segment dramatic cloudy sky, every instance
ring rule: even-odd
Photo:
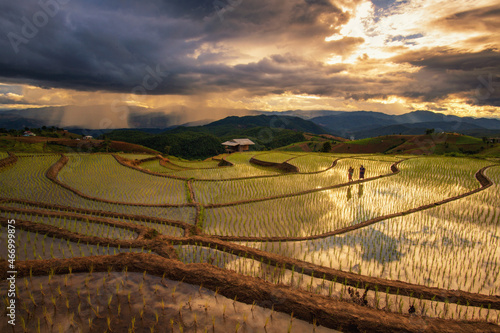
[[[291,109],[368,110],[397,113],[423,109],[458,115],[500,117],[500,5],[497,0],[226,0],[22,0],[24,1],[0,1],[0,109],[51,106],[98,107],[108,109],[143,107],[179,114],[186,113],[194,120],[213,117],[215,110],[287,110]]]

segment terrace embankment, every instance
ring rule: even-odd
[[[8,153],[9,156],[5,158],[0,160],[0,168],[16,163],[18,159],[13,153],[9,152]]]
[[[169,175],[151,171],[146,169],[144,169],[138,166],[140,163],[145,162],[145,160],[141,160],[137,162],[124,158],[116,154],[111,154],[115,159],[118,163],[126,167],[133,169],[137,171],[156,176],[160,177],[178,179],[184,180],[187,178],[183,177],[179,177],[174,175]],[[161,166],[163,161],[165,163],[166,158],[165,160],[161,155],[158,155],[153,158],[150,160],[159,159]]]
[[[151,275],[163,276],[169,279],[202,286],[211,290],[217,290],[219,294],[249,304],[255,303],[264,306],[270,306],[270,299],[275,310],[286,313],[293,313],[294,317],[311,322],[315,319],[317,324],[331,328],[340,329],[344,332],[417,332],[500,332],[500,327],[491,323],[467,321],[453,321],[435,318],[422,317],[385,312],[364,307],[355,304],[333,300],[328,297],[280,285],[275,285],[257,278],[242,275],[206,264],[184,264],[176,260],[167,259],[157,255],[140,253],[122,253],[117,255],[84,257],[65,259],[40,260],[20,261],[16,263],[17,277],[57,274],[75,273],[92,271],[96,272],[121,271],[125,269],[131,272],[144,272]],[[1,275],[4,280],[7,276],[7,261],[1,261],[0,266],[2,271]]]
[[[215,158],[214,159],[214,160],[218,160],[219,162],[218,166],[220,167],[227,166],[234,166],[234,164],[226,159],[227,158],[223,157],[219,159]]]
[[[147,174],[161,177],[168,178],[183,180],[187,180],[191,178],[178,176],[174,175],[155,172],[142,168],[139,165],[144,162],[159,159],[159,164],[167,169],[170,169],[175,171],[190,170],[197,170],[201,169],[205,170],[212,169],[218,169],[219,167],[234,166],[231,162],[222,159],[218,167],[200,168],[195,168],[180,166],[172,162],[168,159],[160,155],[153,157],[136,161],[130,160],[122,157],[116,154],[112,154],[116,161],[122,165]]]
[[[213,181],[219,182],[252,179],[276,177],[286,176],[287,173],[316,174],[325,172],[336,166],[337,162],[343,158],[336,159],[331,166],[323,170],[312,172],[307,172],[301,173],[295,165],[288,163],[288,161],[300,156],[298,156],[289,159],[283,163],[277,163],[255,160],[259,162],[253,164],[268,167],[272,167],[278,170],[281,173],[273,175],[263,175],[244,177],[238,177],[221,179],[217,178],[211,179],[195,179],[193,180],[206,182]],[[149,159],[140,160],[138,162],[127,159],[115,154],[111,155],[122,165],[144,173],[156,176],[184,180],[188,180],[192,178],[178,176],[170,174],[157,173],[140,167],[139,164]],[[150,160],[159,158],[159,164],[166,168],[180,171],[185,170],[200,170],[217,169],[223,167],[235,166],[234,164],[223,157],[220,159],[218,158],[214,159],[219,161],[218,167],[202,168],[193,168],[176,165],[168,159],[161,156],[162,155],[158,155]],[[277,168],[274,164],[280,165]],[[252,163],[253,156],[250,161]],[[272,165],[266,164],[271,163]]]
[[[179,171],[184,170],[186,169],[182,168],[181,168],[170,163],[170,160],[169,160],[165,158],[161,158],[159,162],[160,165],[168,169]]]
[[[219,161],[219,163],[218,166],[202,167],[192,167],[184,165],[180,165],[175,163],[169,159],[167,158],[163,158],[163,159],[166,163],[178,168],[186,170],[202,170],[217,169],[221,166]],[[190,161],[185,163],[198,163],[195,161]],[[231,165],[226,165],[229,166]]]
[[[446,301],[453,303],[469,304],[473,306],[481,306],[485,308],[500,309],[500,297],[483,295],[458,291],[452,291],[444,289],[427,287],[403,282],[377,278],[341,271],[278,255],[236,244],[222,241],[209,236],[197,235],[198,230],[186,229],[186,236],[181,238],[156,235],[150,227],[136,226],[141,236],[134,240],[119,240],[78,234],[65,229],[39,223],[21,220],[16,220],[17,228],[75,242],[81,242],[95,245],[99,244],[117,247],[146,248],[166,258],[178,258],[171,244],[197,245],[212,248],[243,257],[253,258],[257,260],[262,259],[267,263],[276,267],[285,268],[311,276],[321,276],[330,281],[338,281],[350,286],[384,290],[390,294],[418,297],[440,301]],[[106,223],[124,227],[128,227],[117,221],[110,220]],[[0,218],[0,225],[7,226],[7,220]],[[46,214],[39,211],[34,212],[38,214]],[[97,218],[94,222],[102,221]]]
[[[0,211],[5,211],[47,216],[78,218],[85,218],[94,223],[104,223],[132,230],[138,232],[139,236],[137,240],[119,240],[90,236],[86,236],[66,230],[66,229],[28,221],[16,220],[18,227],[22,229],[76,242],[87,242],[91,244],[100,244],[125,247],[145,247],[163,256],[170,258],[176,257],[169,244],[196,244],[241,256],[251,257],[257,260],[261,259],[274,266],[302,272],[307,275],[324,276],[326,280],[342,282],[347,285],[372,289],[378,288],[386,290],[390,294],[395,294],[418,297],[453,303],[469,304],[473,306],[482,306],[486,309],[489,305],[493,309],[500,309],[500,297],[483,295],[437,288],[433,288],[397,281],[382,279],[345,272],[266,252],[256,249],[224,241],[213,236],[200,235],[201,231],[195,226],[183,223],[177,227],[185,228],[185,237],[181,238],[177,237],[158,236],[154,233],[153,229],[136,224],[79,215],[70,213],[0,207]],[[2,220],[1,224],[5,226],[7,222]],[[201,213],[197,212],[197,222]],[[236,236],[234,240],[243,240]]]
[[[173,245],[180,242],[185,245],[189,244],[208,247],[236,255],[241,257],[252,258],[257,261],[261,260],[267,264],[280,268],[284,268],[310,276],[312,275],[322,277],[329,281],[334,281],[358,288],[374,290],[377,288],[389,294],[408,296],[430,300],[453,303],[470,304],[468,305],[486,308],[490,305],[492,309],[500,310],[500,296],[492,296],[466,292],[457,290],[449,290],[440,288],[428,287],[404,282],[396,280],[391,280],[362,275],[329,268],[263,251],[245,246],[216,240],[212,237],[206,237],[202,235],[198,235],[186,239],[172,240]]]
[[[163,158],[160,156],[162,155],[157,155],[155,156],[143,159],[137,160],[129,160],[132,165],[137,166],[142,163],[159,159]]]
[[[72,207],[54,204],[43,203],[24,199],[4,198],[0,198],[0,203],[6,203],[4,204],[14,203],[46,209],[57,210],[62,217],[66,212],[73,213],[102,216],[104,217],[126,219],[130,221],[149,221],[155,223],[169,225],[181,228],[191,228],[193,225],[182,221],[153,217],[144,215],[138,215],[106,211]],[[37,209],[32,212],[41,212]],[[0,211],[5,210],[1,206]],[[11,207],[4,207],[9,208]]]
[[[120,156],[115,154],[111,155],[122,165],[144,173],[156,176],[184,180],[188,180],[193,178],[184,177],[168,174],[158,173],[138,167],[138,166],[133,164],[131,161]],[[217,169],[222,167],[235,166],[232,162],[228,161],[223,157],[220,161],[218,167],[204,168],[191,168],[181,167],[172,163],[171,161],[165,158],[161,157],[159,160],[160,165],[168,169],[172,169],[180,171],[183,170],[200,170]],[[239,177],[219,179],[220,178],[208,179],[193,179],[197,181],[208,182],[223,182],[239,180],[252,179],[262,178],[277,177],[286,176],[282,173],[272,175],[264,175],[244,177]]]
[[[0,211],[2,212],[23,214],[25,215],[36,215],[46,217],[63,218],[76,219],[96,223],[107,224],[113,226],[130,230],[136,232],[140,235],[147,233],[150,229],[139,224],[107,219],[106,218],[91,216],[83,215],[70,212],[56,212],[45,210],[40,210],[20,208],[16,208],[0,206]]]
[[[288,173],[298,173],[299,171],[298,167],[289,163],[287,161],[280,163],[271,162],[265,161],[260,160],[254,157],[252,157],[249,162],[260,166],[269,167],[271,167],[279,170],[280,171]]]
[[[194,225],[189,228],[185,228],[185,237],[189,237],[189,236],[194,234],[194,235],[202,233],[202,231],[201,227],[203,223],[203,209],[204,209],[201,204],[196,201],[195,193],[193,188],[192,186],[192,182],[193,181],[189,180],[187,182],[187,186],[190,199],[190,201],[194,203],[196,209]]]
[[[115,247],[128,248],[146,248],[166,258],[177,259],[177,254],[169,242],[161,241],[159,238],[155,239],[155,233],[153,229],[138,225],[136,229],[140,229],[141,231],[137,239],[131,240],[125,240],[83,235],[69,230],[41,223],[36,223],[29,221],[18,219],[16,219],[16,227],[19,229],[70,241],[72,242]],[[8,220],[0,217],[0,225],[7,227],[8,223]],[[111,221],[119,224],[117,221]]]

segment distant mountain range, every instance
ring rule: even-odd
[[[0,111],[0,128],[17,129],[28,127],[54,126],[67,128],[77,133],[86,132],[94,136],[121,128],[138,129],[144,132],[157,133],[167,130],[174,130],[177,126],[188,127],[193,131],[209,132],[217,136],[231,135],[231,128],[235,134],[254,127],[265,127],[275,129],[285,129],[316,134],[324,133],[351,139],[357,139],[394,134],[423,134],[428,128],[437,131],[455,132],[479,137],[484,136],[500,136],[500,119],[494,119],[451,116],[429,111],[416,111],[401,115],[391,115],[379,112],[364,111],[292,110],[280,112],[272,112],[253,110],[222,110],[207,112],[206,116],[223,119],[214,121],[204,118],[190,120],[194,110],[185,110],[181,108],[170,114],[160,111],[137,107],[126,107],[126,112],[111,110],[110,106],[81,107],[67,106],[16,110]],[[243,117],[232,116],[224,118],[228,114],[237,114]],[[89,128],[95,130],[83,130]]]
[[[359,139],[384,135],[397,134],[421,134],[425,133],[426,129],[433,129],[437,132],[454,132],[478,136],[500,135],[500,120],[496,119],[464,117],[445,115],[428,111],[416,111],[401,115],[390,115],[377,112],[357,111],[355,112],[346,112],[312,118],[311,121],[326,128],[334,134],[342,137]]]
[[[231,131],[234,130],[239,131],[243,129],[249,129],[257,127],[266,127],[275,130],[285,129],[316,134],[321,134],[328,133],[328,130],[322,126],[315,123],[296,116],[276,115],[265,115],[251,116],[245,116],[241,117],[233,116],[222,119],[200,127],[191,127],[188,129],[192,130],[196,128],[205,129],[216,135],[231,135]]]

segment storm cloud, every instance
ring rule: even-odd
[[[500,106],[500,54],[498,40],[494,39],[500,20],[500,5],[488,5],[464,8],[459,1],[439,7],[433,5],[416,7],[413,1],[384,1],[282,0],[147,0],[139,2],[128,0],[29,0],[0,2],[0,82],[6,85],[20,84],[47,89],[65,89],[82,92],[99,92],[159,96],[184,96],[196,98],[203,96],[235,96],[240,104],[247,99],[289,95],[305,95],[345,101],[383,101],[394,95],[409,103],[437,103],[453,98],[475,106]],[[410,28],[398,23],[414,20],[411,10],[415,11],[415,17],[425,17],[416,11],[434,10],[427,21],[414,23]],[[29,104],[23,97],[0,95],[0,104]],[[452,39],[463,33],[459,42],[446,41],[447,33]],[[448,108],[433,104],[436,110]]]
[[[269,39],[265,43],[274,45],[279,43],[297,45],[302,42],[311,45],[328,35],[330,29],[327,24],[337,24],[347,19],[343,12],[326,1],[245,1],[232,11],[222,8],[212,1],[145,1],[140,3],[129,1],[110,1],[105,4],[95,1],[83,1],[73,0],[64,5],[52,0],[53,17],[47,14],[47,23],[43,25],[39,14],[45,12],[37,1],[2,3],[1,8],[0,30],[4,33],[0,45],[2,52],[0,63],[0,75],[17,82],[29,82],[36,85],[85,90],[103,90],[129,92],[138,85],[146,86],[147,94],[196,94],[199,90],[218,91],[234,84],[245,86],[245,81],[237,78],[242,72],[236,68],[224,64],[227,59],[237,58],[244,50],[223,48],[217,44],[226,41],[241,41],[249,46],[261,39]],[[320,44],[317,49],[324,52],[324,46]],[[156,74],[151,74],[151,67]]]

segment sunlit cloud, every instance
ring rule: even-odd
[[[113,110],[117,106],[134,110],[146,110],[176,115],[176,119],[208,119],[235,110],[265,110],[269,111],[322,109],[352,111],[361,110],[401,113],[422,109],[457,115],[500,117],[500,23],[500,5],[494,0],[467,0],[345,1],[265,0],[243,1],[234,9],[220,13],[204,1],[192,0],[185,2],[150,0],[137,4],[113,0],[107,2],[74,0],[62,8],[39,33],[15,53],[8,39],[0,40],[0,109],[74,106]],[[21,17],[40,10],[35,0],[2,4],[0,15],[0,32],[21,34]]]

